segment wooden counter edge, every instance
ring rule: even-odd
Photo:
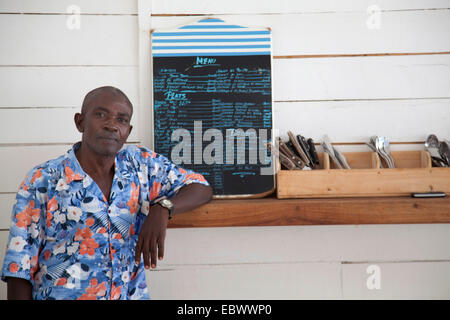
[[[450,223],[450,196],[445,198],[421,199],[406,197],[383,197],[349,198],[303,199],[279,199],[275,198],[214,200],[192,211],[175,216],[169,223],[168,228],[224,227],[241,226],[282,226],[305,225],[336,225],[383,224]]]

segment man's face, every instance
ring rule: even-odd
[[[132,127],[130,124],[132,113],[132,107],[122,98],[110,93],[100,93],[90,100],[85,109],[84,114],[76,114],[75,120],[78,130],[83,133],[82,138],[82,144],[85,144],[92,151],[103,156],[115,156],[126,141],[131,131]]]

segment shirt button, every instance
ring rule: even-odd
[[[108,209],[108,213],[111,213],[111,209]]]

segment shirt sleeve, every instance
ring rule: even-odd
[[[6,277],[11,277],[22,278],[33,282],[34,276],[38,267],[38,259],[39,249],[42,242],[41,230],[42,216],[41,203],[39,199],[38,192],[47,192],[40,185],[43,180],[41,167],[30,171],[20,186],[16,196],[16,202],[13,207],[11,218],[10,232],[2,269],[1,279],[6,282]]]
[[[167,157],[150,150],[143,151],[143,155],[148,161],[148,178],[150,191],[149,198],[151,206],[153,204],[158,200],[162,198],[169,198],[176,194],[179,189],[192,183],[198,183],[208,186],[210,185],[202,174],[194,172],[193,170],[185,169],[182,167],[171,162]]]

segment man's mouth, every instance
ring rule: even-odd
[[[112,141],[118,142],[118,139],[115,137],[104,136],[100,136],[99,138],[98,136],[98,139]]]

